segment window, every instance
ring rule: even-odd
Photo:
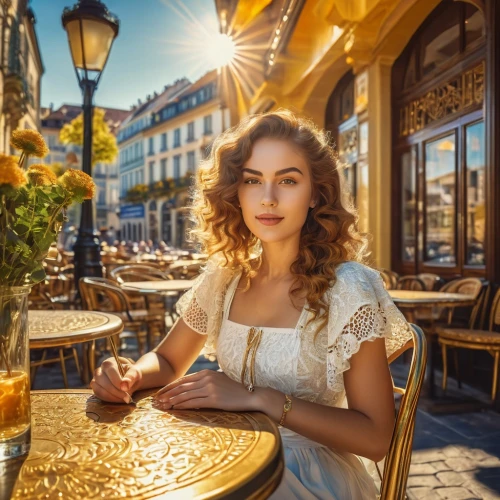
[[[485,236],[485,148],[484,121],[479,122],[465,127],[466,143],[466,184],[467,188],[466,193],[466,202],[467,206],[466,217],[466,262],[470,265],[485,265],[485,254],[484,250]]]
[[[149,165],[149,183],[153,183],[155,181],[154,174],[154,162],[150,162]]]
[[[455,264],[456,258],[455,238],[456,230],[456,156],[455,133],[434,141],[425,144],[425,202],[426,206],[425,221],[425,260],[431,264]]]
[[[167,149],[167,133],[162,133],[161,136],[161,151],[166,151]]]
[[[181,133],[180,128],[178,128],[174,130],[174,140],[173,147],[179,147],[180,145],[181,137]]]
[[[191,173],[194,173],[195,169],[195,152],[193,151],[191,151],[187,153],[187,171]]]
[[[162,159],[160,162],[161,179],[163,180],[167,178],[167,159]]]
[[[187,142],[191,142],[195,140],[194,127],[194,122],[191,122],[187,124]]]
[[[417,191],[416,187],[417,179],[417,174],[416,151],[414,147],[411,150],[403,153],[400,160],[402,184],[402,223],[403,251],[402,260],[415,262],[416,246],[416,225]]]
[[[105,205],[106,203],[106,193],[105,189],[101,188],[99,188],[98,195],[98,204],[101,205]]]
[[[401,71],[401,79],[395,83],[399,88],[415,88],[422,79],[429,75],[437,75],[445,68],[456,64],[460,57],[470,47],[475,47],[485,40],[485,24],[483,14],[473,5],[462,2],[447,2],[443,1],[432,13],[413,37],[408,47],[403,53],[402,58],[405,62]]]
[[[154,153],[154,138],[152,137],[149,138],[148,155],[153,155]]]
[[[173,159],[174,179],[179,179],[180,177],[180,165],[181,155],[175,155]]]
[[[212,134],[212,115],[208,115],[203,118],[204,128],[204,135],[208,135]]]

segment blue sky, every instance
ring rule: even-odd
[[[193,81],[213,67],[201,50],[203,33],[219,31],[213,0],[104,0],[105,6],[120,19],[120,32],[113,45],[108,62],[95,95],[95,103],[100,106],[128,109],[140,98],[144,101],[147,94],[162,90],[163,86],[185,76]],[[66,33],[62,27],[61,17],[64,7],[74,5],[77,0],[30,0],[37,20],[36,29],[45,70],[42,80],[41,106],[47,106],[51,103],[57,108],[61,103],[81,104],[82,98],[70,56]]]

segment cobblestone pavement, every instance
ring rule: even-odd
[[[447,415],[432,415],[419,408],[417,416],[411,468],[408,480],[408,500],[452,499],[456,500],[479,499],[500,499],[500,414],[490,410],[478,412]],[[59,364],[49,366],[40,367],[35,380],[34,389],[64,388]],[[67,361],[69,383],[71,388],[83,387],[72,361]],[[201,356],[189,371],[191,372],[206,368],[216,369],[218,364],[209,362]],[[137,354],[132,345],[122,353],[126,356],[137,359]],[[396,367],[395,380],[401,376]],[[465,387],[465,392],[474,392],[471,388]],[[453,381],[451,381],[449,390],[453,390]],[[103,358],[110,354],[104,353]]]

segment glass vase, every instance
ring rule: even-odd
[[[20,286],[10,287],[0,286],[0,461],[21,456],[29,452],[31,440],[30,387],[30,365],[28,319],[28,298],[31,286]]]

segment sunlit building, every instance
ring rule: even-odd
[[[185,232],[187,227],[186,206],[188,201],[191,178],[201,160],[205,157],[215,137],[226,128],[229,122],[229,112],[221,104],[217,91],[217,71],[211,71],[192,84],[188,83],[181,91],[169,95],[168,89],[153,100],[140,114],[143,125],[133,138],[128,139],[124,147],[131,151],[131,166],[128,171],[122,168],[122,195],[126,201],[121,210],[121,234],[124,239],[136,241],[149,239],[156,243],[162,241],[179,248],[185,246]],[[137,149],[139,157],[134,156]]]
[[[374,264],[406,274],[430,272],[449,278],[456,276],[477,276],[500,281],[500,146],[497,139],[500,132],[500,44],[499,40],[500,4],[492,0],[461,1],[417,0],[408,3],[395,0],[273,0],[227,2],[216,0],[222,33],[231,37],[235,45],[235,58],[223,69],[224,97],[232,112],[231,123],[236,123],[242,116],[284,107],[309,117],[330,132],[342,162],[344,174],[359,211],[361,229],[373,233],[372,252]]]
[[[9,143],[12,131],[18,128],[27,129],[40,129],[40,83],[44,70],[39,46],[35,29],[35,15],[26,0],[0,1],[0,21],[1,25],[0,48],[0,152],[10,154],[11,150]]]
[[[82,154],[82,147],[74,144],[62,144],[59,136],[62,128],[82,113],[82,106],[63,104],[58,109],[48,108],[42,108],[41,117],[41,131],[49,147],[51,153],[42,161],[49,165],[59,164],[63,168],[81,168]],[[119,211],[119,161],[118,156],[113,164],[96,163],[92,169],[92,175],[97,188],[95,200],[95,214],[96,228],[100,230],[112,228],[118,231],[119,227],[118,215]],[[125,110],[110,108],[102,108],[105,112],[104,119],[111,132],[116,135],[121,123],[131,113]],[[80,211],[80,205],[73,205],[68,212],[69,220],[67,226],[78,226],[80,221],[79,215]]]

